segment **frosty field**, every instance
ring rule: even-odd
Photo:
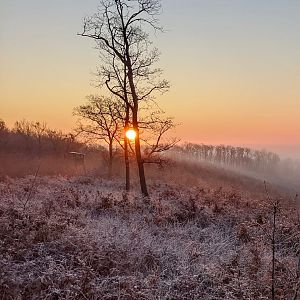
[[[123,193],[123,181],[89,177],[28,177],[16,179],[3,177],[0,184],[0,299],[269,299],[271,290],[273,210],[274,201],[278,199],[280,207],[276,216],[276,293],[283,299],[292,299],[297,289],[298,274],[299,218],[295,204],[290,198],[274,188],[269,186],[269,196],[265,194],[263,182],[207,166],[193,172],[190,166],[175,165],[168,171],[161,170],[158,177],[153,175],[149,187],[151,195],[147,201],[136,191]]]

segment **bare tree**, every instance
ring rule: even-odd
[[[156,110],[147,115],[144,119],[140,121],[140,127],[143,132],[143,137],[142,139],[145,144],[144,153],[145,156],[144,161],[146,163],[157,163],[161,164],[163,161],[159,155],[164,152],[170,149],[181,140],[176,137],[166,137],[171,130],[175,128],[176,125],[171,117],[166,117],[164,112],[160,110]]]
[[[0,119],[0,150],[3,150],[7,142],[8,135],[9,131],[4,120]]]
[[[38,141],[38,154],[40,157],[41,153],[41,141],[43,136],[47,130],[47,124],[43,122],[33,122],[35,123],[31,123],[31,125],[33,133],[36,137]]]
[[[73,114],[81,118],[78,123],[76,130],[79,134],[83,134],[89,138],[95,138],[98,140],[104,141],[108,146],[108,173],[110,177],[112,174],[112,167],[114,155],[114,144],[116,141],[117,137],[123,129],[122,121],[120,118],[120,104],[111,98],[110,98],[91,95],[87,97],[88,101],[86,104],[79,106],[75,108]]]
[[[162,71],[158,68],[154,68],[155,63],[158,61],[159,53],[157,49],[150,49],[151,43],[147,29],[162,30],[158,25],[157,17],[160,13],[161,9],[160,0],[134,0],[130,1],[122,0],[102,0],[97,13],[92,16],[85,19],[83,32],[80,35],[96,40],[100,53],[102,61],[102,66],[98,73],[102,79],[102,85],[106,85],[109,91],[123,100],[130,109],[132,113],[132,126],[136,132],[135,149],[136,160],[138,166],[141,190],[144,196],[148,196],[143,160],[141,150],[139,124],[140,101],[148,101],[153,98],[153,93],[156,91],[164,92],[170,87],[167,81],[159,79]],[[127,92],[124,94],[124,87]]]
[[[8,130],[7,129],[6,124],[1,118],[0,120],[0,132]]]
[[[31,122],[24,119],[20,121],[16,121],[13,128],[13,132],[21,138],[24,142],[25,149],[27,153],[32,152],[34,147],[33,146],[33,142],[32,144],[34,134],[33,133],[32,126],[32,122]]]

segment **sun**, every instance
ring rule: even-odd
[[[135,130],[131,129],[130,129],[126,131],[126,136],[128,139],[133,141],[133,139],[134,141],[136,137],[136,133]]]

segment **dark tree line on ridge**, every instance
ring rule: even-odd
[[[211,145],[187,143],[181,146],[174,146],[173,153],[182,158],[187,159],[212,163],[231,167],[240,168],[252,171],[269,171],[284,170],[288,176],[296,173],[300,173],[300,163],[289,159],[281,159],[278,154],[264,150],[256,150],[245,147],[238,147],[227,145]]]
[[[74,134],[70,133],[66,134],[59,130],[54,130],[49,128],[46,123],[23,120],[15,122],[13,128],[9,130],[4,121],[0,119],[0,152],[15,154],[24,154],[28,156],[50,155],[63,156],[70,151],[81,151],[86,147],[84,144],[77,141]]]

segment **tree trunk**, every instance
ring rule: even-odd
[[[125,169],[126,177],[125,175],[126,181],[126,191],[129,191],[130,189],[130,167],[129,162],[128,145],[128,140],[125,134],[124,143],[124,149],[125,165]],[[126,120],[125,125],[125,132],[126,134],[126,132],[128,128],[128,120]]]
[[[135,146],[135,152],[137,164],[138,166],[140,183],[141,191],[144,196],[149,196],[148,192],[147,187],[144,169],[143,159],[142,159],[140,143],[139,130],[137,118],[137,113],[135,110],[133,113],[133,127],[136,133]]]
[[[108,175],[110,179],[112,176],[112,171],[113,155],[113,141],[110,141],[109,146],[109,151],[108,166]]]
[[[128,144],[129,142],[127,138],[126,133],[129,127],[130,109],[129,100],[128,102],[127,85],[127,74],[126,67],[125,65],[124,72],[124,84],[123,88],[125,100],[126,108],[125,120],[124,133],[124,147],[125,167],[125,181],[126,179],[125,187],[126,191],[129,191],[130,189],[130,170],[129,157]]]
[[[133,100],[134,105],[132,111],[132,121],[133,129],[134,129],[136,133],[135,146],[135,152],[139,173],[140,185],[142,194],[147,197],[149,196],[148,192],[147,187],[144,169],[144,166],[141,153],[140,140],[139,134],[138,115],[138,97],[136,91],[134,82],[133,77],[132,67],[128,50],[127,51],[128,72],[127,74],[131,92]]]

